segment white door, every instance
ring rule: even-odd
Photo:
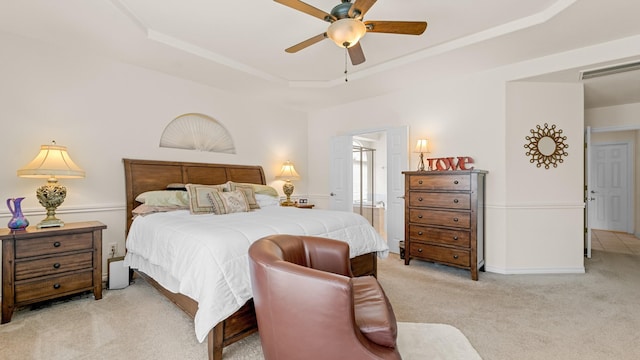
[[[584,240],[585,254],[588,259],[592,257],[591,251],[592,249],[591,238],[592,234],[590,220],[590,213],[594,211],[593,207],[595,198],[592,195],[592,184],[590,168],[591,166],[591,127],[588,126],[585,131],[585,189],[584,187],[585,194],[585,207],[584,216],[585,238]]]
[[[628,151],[629,145],[625,143],[617,144],[592,144],[591,163],[591,178],[593,185],[591,189],[595,204],[590,219],[590,224],[593,228],[614,231],[629,232],[629,203],[630,195],[629,182]]]
[[[387,237],[390,250],[395,253],[399,253],[399,241],[403,240],[405,235],[404,228],[404,178],[402,171],[408,170],[408,127],[391,128],[387,132],[387,200],[388,204],[387,217]]]
[[[333,210],[348,211],[353,211],[353,201],[352,197],[353,179],[352,136],[338,136],[332,137],[330,147],[331,153],[330,194],[330,208]]]

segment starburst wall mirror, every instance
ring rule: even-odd
[[[535,163],[538,168],[543,167],[548,170],[552,165],[555,169],[558,164],[563,162],[563,156],[568,156],[568,153],[564,150],[570,146],[565,143],[567,137],[562,135],[563,131],[560,129],[556,129],[556,125],[549,126],[546,122],[543,126],[536,125],[536,129],[530,129],[531,135],[524,138],[529,142],[524,145],[527,156],[531,157],[530,163]]]

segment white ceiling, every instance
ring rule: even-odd
[[[640,0],[438,0],[378,0],[366,15],[365,20],[428,21],[426,33],[420,36],[371,33],[366,35],[361,42],[367,61],[359,66],[348,65],[348,83],[344,81],[345,52],[327,39],[293,54],[284,53],[284,49],[325,31],[328,23],[270,0],[232,1],[204,0],[0,0],[0,30],[64,47],[72,51],[88,52],[207,84],[220,89],[256,97],[287,107],[308,110],[344,103],[413,85],[432,77],[483,69],[640,34]],[[627,74],[585,81],[587,107],[612,105],[629,102],[640,102],[640,77]],[[329,12],[340,0],[307,0],[308,4]],[[562,75],[577,80],[578,68]]]

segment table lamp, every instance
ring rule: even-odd
[[[424,171],[425,169],[424,161],[423,157],[424,157],[423,153],[428,153],[428,140],[426,139],[419,139],[417,142],[416,148],[415,148],[414,152],[420,154],[419,157],[418,171]]]
[[[67,189],[62,185],[58,184],[58,178],[85,178],[85,172],[80,168],[70,159],[65,146],[59,146],[53,141],[51,145],[42,145],[39,154],[27,165],[17,171],[18,177],[35,178],[46,178],[48,183],[38,188],[36,192],[36,196],[42,206],[46,208],[47,212],[46,218],[37,224],[37,228],[56,227],[64,226],[64,222],[55,217],[55,211],[65,200]]]
[[[291,182],[291,180],[299,180],[300,178],[299,174],[296,171],[293,164],[289,161],[286,161],[283,165],[280,174],[275,179],[285,180],[283,187],[283,191],[286,196],[286,200],[280,203],[281,206],[295,206],[295,204],[290,198],[294,190],[294,186]]]

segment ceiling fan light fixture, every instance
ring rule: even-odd
[[[349,18],[343,18],[332,23],[327,30],[327,36],[332,40],[340,47],[345,47],[349,48],[355,45],[366,33],[366,27],[362,21]]]

